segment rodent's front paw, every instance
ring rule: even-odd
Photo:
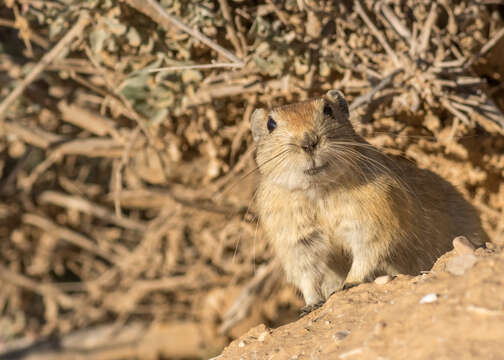
[[[314,304],[308,305],[307,305],[300,310],[299,317],[301,318],[320,307],[324,304],[324,300]]]
[[[347,290],[351,288],[359,285],[359,283],[355,282],[345,282],[342,286],[341,290]]]

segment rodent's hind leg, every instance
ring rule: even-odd
[[[367,250],[361,253],[358,252],[353,254],[352,264],[343,284],[341,285],[340,289],[348,289],[355,286],[359,285],[359,284],[373,280],[376,273],[379,268],[379,263],[380,263],[378,254],[369,250]]]
[[[340,290],[344,279],[339,275],[333,271],[330,270],[324,274],[324,276],[321,287],[321,290],[325,299],[327,300],[330,296],[339,290]]]

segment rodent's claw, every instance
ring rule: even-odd
[[[345,282],[342,287],[342,290],[346,290],[359,285],[359,283],[351,282]]]
[[[299,314],[299,318],[301,318],[305,316],[311,312],[317,309],[323,305],[325,301],[321,301],[315,304],[307,305],[301,309]]]

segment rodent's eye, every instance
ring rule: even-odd
[[[327,103],[325,103],[323,109],[323,114],[327,116],[331,116],[332,117],[333,115],[333,111],[331,106]]]
[[[277,127],[277,125],[276,123],[270,115],[268,118],[267,124],[267,128],[270,133]]]

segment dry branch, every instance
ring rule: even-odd
[[[358,97],[350,104],[349,109],[354,110],[358,108],[363,105],[370,103],[375,95],[380,91],[384,89],[390,85],[393,81],[396,76],[405,71],[402,69],[397,69],[389,75],[385,77],[375,86],[368,92]]]
[[[55,237],[69,242],[78,247],[88,251],[101,257],[112,263],[118,262],[119,260],[116,256],[100,248],[90,239],[69,229],[55,224],[48,219],[42,217],[34,214],[25,214],[22,219],[24,223],[37,227],[49,233]]]
[[[65,308],[71,308],[80,305],[80,302],[65,294],[52,284],[41,283],[24,276],[1,265],[0,266],[0,278],[4,281],[9,283],[26,289],[34,292],[42,296],[47,296],[55,299],[59,304]]]
[[[478,53],[474,55],[464,64],[464,68],[467,69],[471,67],[481,56],[483,56],[489,52],[504,36],[504,28],[502,28],[495,34],[492,37],[481,49]]]
[[[70,105],[65,102],[60,102],[57,107],[61,112],[63,120],[89,131],[95,135],[102,136],[111,135],[120,142],[122,138],[117,131],[115,127],[115,123],[111,120],[82,108],[75,105]]]
[[[3,124],[4,132],[10,134],[14,135],[18,137],[26,143],[43,149],[47,149],[53,144],[63,141],[63,137],[54,133],[45,131],[39,128],[32,126],[23,126],[17,123],[13,122],[4,122]]]
[[[134,230],[143,231],[146,229],[146,225],[139,221],[126,218],[120,218],[111,212],[106,208],[98,205],[79,197],[73,196],[69,196],[51,191],[46,191],[39,196],[39,200],[42,204],[47,203],[86,213],[94,216],[100,219],[125,228]]]
[[[168,29],[172,26],[175,26],[179,28],[205,44],[223,56],[232,61],[240,66],[244,66],[244,62],[239,58],[226,49],[216,43],[197,30],[189,27],[175,17],[168,14],[164,8],[159,5],[160,4],[153,0],[123,0],[135,9],[149,17],[166,29]]]
[[[42,58],[33,68],[28,74],[5,99],[0,104],[0,123],[5,118],[8,107],[21,95],[28,85],[32,83],[49,64],[58,56],[74,41],[82,35],[84,30],[90,22],[90,18],[87,12],[82,12],[74,26],[68,32],[58,43],[54,48],[42,57]]]
[[[166,67],[150,69],[145,70],[145,72],[150,73],[161,72],[180,71],[194,69],[210,69],[225,68],[232,67],[230,68],[238,67],[242,67],[243,65],[235,63],[213,63],[211,64],[189,65],[185,65]]]
[[[222,324],[219,329],[220,333],[225,333],[237,323],[247,316],[248,313],[262,291],[267,281],[275,278],[275,274],[278,274],[280,265],[275,261],[271,261],[271,262],[258,268],[254,276],[244,288],[240,295],[226,313],[223,320]]]
[[[359,15],[365,23],[369,28],[373,34],[378,40],[385,50],[394,63],[397,68],[401,65],[397,56],[388,43],[384,35],[374,24],[368,16],[362,6],[360,0],[354,0],[354,5],[355,9]]]

